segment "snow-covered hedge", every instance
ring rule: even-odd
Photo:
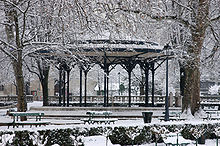
[[[108,136],[113,144],[119,144],[123,145],[140,144],[151,143],[156,141],[159,142],[163,142],[163,136],[170,133],[177,132],[181,132],[182,136],[187,139],[191,139],[193,140],[199,138],[202,134],[208,139],[212,139],[218,137],[220,133],[220,124],[209,124],[193,125],[189,124],[181,125],[153,125],[141,127],[103,127],[83,128],[63,129],[43,130],[35,132],[31,131],[4,131],[0,132],[0,145],[23,145],[36,146],[41,145],[50,146],[55,144],[62,145],[83,145],[82,138],[88,136],[101,135]]]

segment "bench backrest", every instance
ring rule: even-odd
[[[112,112],[106,111],[88,111],[85,113],[91,117],[98,116],[102,116],[102,115],[106,117],[107,117],[112,114]]]

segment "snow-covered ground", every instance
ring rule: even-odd
[[[217,123],[220,121],[204,121],[200,119],[193,119],[185,121],[176,121],[162,122],[155,118],[153,118],[151,123],[145,123],[144,124],[143,119],[139,118],[137,119],[123,120],[119,120],[114,124],[106,124],[108,125],[102,124],[85,124],[79,120],[75,120],[70,118],[46,118],[48,119],[43,119],[41,120],[46,122],[46,121],[51,123],[51,125],[38,127],[32,126],[31,128],[30,126],[18,127],[13,128],[12,126],[8,128],[7,126],[0,126],[0,131],[17,131],[26,130],[33,131],[49,129],[59,129],[78,127],[87,127],[108,126],[114,127],[117,126],[127,126],[125,127],[132,126],[140,126],[138,127],[144,126],[150,124],[160,124],[164,125],[181,124],[199,124],[206,123],[204,124],[211,123]],[[102,136],[90,136],[92,137],[87,137],[83,138],[85,146],[113,146],[113,145],[110,140],[106,141],[106,137]],[[12,122],[12,121],[11,117],[7,116],[5,112],[9,109],[0,109],[0,119],[1,123],[5,123]],[[217,141],[213,140],[206,140],[206,146],[215,146]],[[42,106],[42,102],[34,102],[32,103],[28,103],[28,108],[29,110],[31,106]],[[146,144],[142,146],[154,146],[155,144],[153,143],[151,144]],[[191,146],[195,145],[195,141],[192,141],[192,144],[189,145]],[[28,119],[28,121],[35,121],[34,117],[33,119]],[[165,144],[158,144],[158,146],[162,146]]]

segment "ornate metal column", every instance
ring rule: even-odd
[[[85,82],[84,93],[84,104],[85,108],[87,105],[86,101],[87,103],[87,75],[88,71],[86,70],[84,70],[85,80],[84,78]]]
[[[106,69],[107,79],[106,77],[107,81],[106,86],[107,84],[106,89],[106,106],[108,106],[109,102],[109,67],[108,64]]]
[[[71,69],[69,67],[67,70],[67,107],[69,107],[69,82],[70,76],[69,78]]]
[[[59,106],[61,106],[62,102],[62,69],[63,68],[59,67]]]
[[[63,71],[63,104],[64,108],[66,104],[65,101],[65,71]]]
[[[131,73],[136,64],[135,60],[134,60],[131,58],[130,58],[127,60],[126,61],[123,65],[122,63],[122,66],[128,73],[129,85],[128,83],[129,88],[128,91],[129,97],[129,101],[128,106],[131,107]]]
[[[107,105],[107,89],[106,91],[107,85],[106,87],[107,81],[107,61],[106,54],[105,52],[104,59],[104,107],[108,106]]]
[[[128,71],[129,87],[128,93],[129,95],[129,107],[131,107],[131,70]]]
[[[80,67],[80,108],[82,105],[82,69]]]
[[[148,107],[149,105],[149,96],[148,94],[149,88],[148,82],[149,78],[149,63],[145,63],[145,69],[144,67],[145,77],[145,107]]]

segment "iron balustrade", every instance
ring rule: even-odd
[[[12,102],[17,102],[17,95],[0,95],[0,102],[5,102],[3,103]],[[27,102],[33,102],[33,95],[26,95],[26,97],[25,97]]]
[[[121,95],[122,96],[115,96],[109,97],[109,103],[127,103],[129,100],[129,96],[125,96]],[[87,95],[87,101],[88,103],[92,103],[96,102],[99,103],[103,103],[104,101],[104,96],[99,96],[101,95],[95,96],[91,96]],[[131,96],[131,102],[136,103],[144,103],[145,101],[145,96]],[[165,96],[163,96],[155,95],[154,98],[155,102],[159,103],[163,103],[165,100]],[[79,103],[80,99],[80,96],[70,96],[69,98],[70,100],[68,101],[73,102]],[[49,96],[49,103],[58,102],[59,100],[59,96]],[[151,103],[151,99],[149,99],[149,103]],[[82,96],[84,102],[84,95],[83,97]],[[151,97],[150,95],[149,97]]]
[[[212,105],[213,104],[218,104],[220,107],[220,95],[216,95],[214,96],[208,95],[210,96],[201,96],[201,104],[208,104]],[[128,103],[129,99],[129,96],[119,95],[117,96],[110,96],[109,99],[109,104],[120,103]],[[87,95],[87,102],[90,103],[104,103],[104,96],[99,95],[95,96],[93,95],[91,96]],[[144,103],[145,101],[145,96],[140,96],[136,95],[138,96],[131,96],[131,103]],[[160,104],[164,105],[165,103],[165,94],[164,96],[158,95],[154,95],[154,101],[156,104]],[[57,103],[59,100],[59,96],[49,96],[49,103]],[[75,103],[79,103],[80,99],[80,96],[70,96],[70,102]],[[149,97],[149,103],[152,103],[151,96],[150,94]],[[173,100],[175,103],[175,96],[173,96]],[[84,100],[84,95],[82,98],[83,102]]]

